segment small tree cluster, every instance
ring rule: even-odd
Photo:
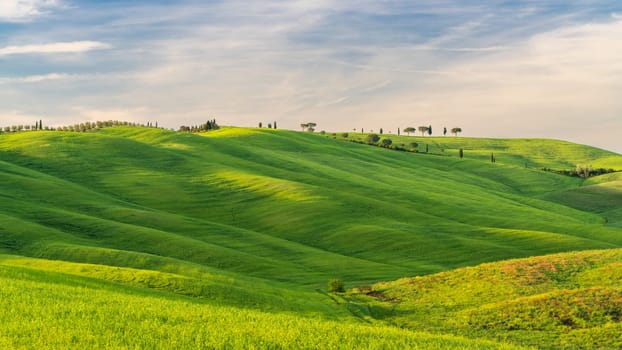
[[[267,127],[270,129],[277,129],[277,122],[275,121],[272,123],[268,123]],[[259,122],[258,127],[261,128],[263,127],[263,123],[261,122]]]
[[[185,126],[183,125],[179,127],[179,131],[182,132],[194,132],[192,133],[204,132],[214,130],[216,130],[220,128],[215,119],[211,120],[209,120],[205,123],[197,126]]]
[[[424,133],[429,133],[430,128],[427,126],[419,126],[418,129],[421,133],[423,137],[426,134]]]
[[[366,139],[367,143],[372,144],[373,144],[377,143],[380,139],[379,135],[373,133],[368,135],[367,135]]]
[[[549,168],[542,168],[542,170],[559,174],[574,177],[588,178],[593,176],[597,176],[609,173],[618,172],[618,170],[612,169],[600,168],[594,169],[590,166],[577,165],[576,167],[570,170],[557,170]]]
[[[303,131],[312,132],[314,132],[317,125],[317,124],[313,122],[309,122],[307,123],[301,123],[300,125]]]

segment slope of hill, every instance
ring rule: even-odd
[[[622,170],[622,156],[592,148],[555,141],[544,141],[547,157],[531,149],[534,140],[484,140],[454,138],[450,141],[481,153],[478,157],[437,156],[393,151],[310,134],[279,130],[227,128],[199,135],[136,127],[113,127],[90,133],[32,132],[0,135],[0,255],[4,279],[14,284],[12,299],[20,288],[31,287],[44,294],[50,288],[61,288],[67,299],[83,297],[72,287],[87,285],[117,293],[129,293],[132,305],[142,305],[142,297],[177,298],[209,308],[243,308],[241,319],[254,318],[257,312],[280,317],[308,317],[355,326],[361,321],[323,292],[328,278],[342,278],[348,287],[408,276],[433,273],[486,262],[566,251],[622,247],[619,209],[605,204],[618,205],[617,173],[586,180],[549,173],[521,164],[594,164],[601,161]],[[491,165],[487,157],[496,142],[503,143],[508,156]],[[0,333],[0,342],[21,343]],[[583,204],[567,199],[576,192]],[[258,332],[248,339],[264,339]],[[459,345],[466,340],[452,337]]]
[[[465,336],[501,339],[523,345],[530,345],[545,348],[613,349],[622,347],[619,336],[622,326],[622,249],[576,252],[491,263],[421,277],[405,278],[392,282],[380,283],[356,289],[349,294],[353,307],[365,311],[368,315],[401,327],[458,334]]]
[[[119,127],[88,133],[38,132],[1,136],[0,145],[2,196],[6,198],[0,206],[4,231],[0,247],[12,254],[89,263],[113,264],[123,260],[122,266],[140,268],[170,264],[161,261],[163,257],[244,275],[319,288],[330,277],[339,277],[354,285],[509,258],[580,249],[618,247],[622,242],[619,229],[605,226],[603,216],[537,198],[577,188],[583,180],[533,170],[452,157],[432,157],[340,142],[303,133],[284,131],[229,128],[203,135],[183,134],[156,129]],[[133,259],[135,253],[145,254],[145,259]],[[109,258],[110,252],[127,258]],[[556,146],[562,150],[568,145],[561,143]]]
[[[618,154],[593,147],[558,140],[525,138],[504,139],[498,138],[476,138],[445,136],[447,137],[412,136],[386,134],[378,136],[388,138],[392,140],[394,145],[398,145],[408,148],[411,143],[417,143],[416,151],[424,152],[427,148],[429,153],[448,156],[458,156],[458,149],[463,148],[466,158],[489,161],[492,153],[495,157],[497,162],[501,164],[535,168],[547,168],[560,170],[571,169],[577,166],[622,170],[622,163]],[[364,141],[369,133],[354,133],[343,137],[342,133],[335,133],[336,139]]]
[[[622,227],[622,173],[618,172],[617,173],[607,174],[589,179],[583,183],[581,187],[574,188],[545,195],[543,198],[585,211],[596,213],[604,217],[609,225],[618,227]]]

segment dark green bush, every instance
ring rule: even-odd
[[[333,293],[340,293],[345,292],[345,288],[343,283],[342,280],[338,279],[332,279],[328,281],[328,292]]]
[[[366,140],[368,143],[372,144],[377,142],[381,139],[380,138],[377,134],[372,134],[374,133],[367,135]]]

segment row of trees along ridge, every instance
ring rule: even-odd
[[[49,131],[58,131],[81,132],[87,132],[108,127],[119,126],[151,127],[158,128],[158,123],[147,122],[147,124],[143,124],[132,122],[114,120],[102,121],[86,122],[63,126],[44,126],[41,120],[32,125],[17,125],[0,128],[0,133],[3,132],[7,133],[29,131],[38,131],[42,130]]]
[[[432,135],[432,127],[431,125],[429,126],[420,126],[417,128],[411,127],[407,127],[402,130],[407,133],[408,136],[410,136],[410,133],[414,133],[418,130],[422,134],[420,135],[425,136],[425,134]],[[451,129],[451,133],[452,133],[456,136],[463,131],[460,127],[455,127]],[[443,129],[443,133],[444,137],[447,134],[448,130],[445,126]],[[398,135],[400,134],[400,130],[398,128]]]

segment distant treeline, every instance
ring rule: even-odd
[[[192,126],[185,126],[183,125],[179,127],[178,131],[183,132],[202,132],[214,130],[218,130],[220,127],[217,123],[215,119],[211,120],[209,120],[205,123],[200,125]]]
[[[348,138],[350,135],[346,132],[342,133],[332,133],[331,135],[334,140],[339,136],[342,140],[360,144],[365,144],[389,149],[394,150],[407,152],[418,153],[417,147],[419,146],[417,142],[412,142],[407,145],[402,143],[403,144],[395,144],[391,139],[387,138],[382,138],[378,135],[373,133],[368,135],[364,140],[353,138]],[[325,135],[327,134],[323,131],[319,133]]]
[[[559,170],[548,168],[541,168],[545,171],[572,177],[588,178],[594,176],[602,175],[604,174],[617,172],[619,171],[614,169],[598,168],[594,169],[590,166],[581,166],[577,165],[574,169],[568,170]]]
[[[158,122],[152,123],[151,121],[144,124],[132,122],[115,120],[101,121],[90,122],[90,121],[71,125],[50,127],[51,126],[43,126],[42,120],[41,120],[32,125],[15,125],[3,127],[0,127],[0,133],[11,133],[31,131],[57,131],[80,132],[87,132],[109,127],[120,126],[145,127],[150,128],[158,128]],[[195,126],[180,126],[178,131],[183,132],[201,132],[220,129],[220,128],[215,119],[212,119],[203,124]]]
[[[82,132],[86,132],[103,128],[117,126],[151,127],[158,128],[158,122],[154,125],[150,122],[143,124],[132,122],[113,120],[106,121],[99,121],[91,122],[89,121],[72,125],[51,127],[49,126],[44,126],[41,120],[32,125],[16,125],[0,128],[0,132],[10,133],[12,132],[35,131],[43,130],[48,131],[59,131]]]

